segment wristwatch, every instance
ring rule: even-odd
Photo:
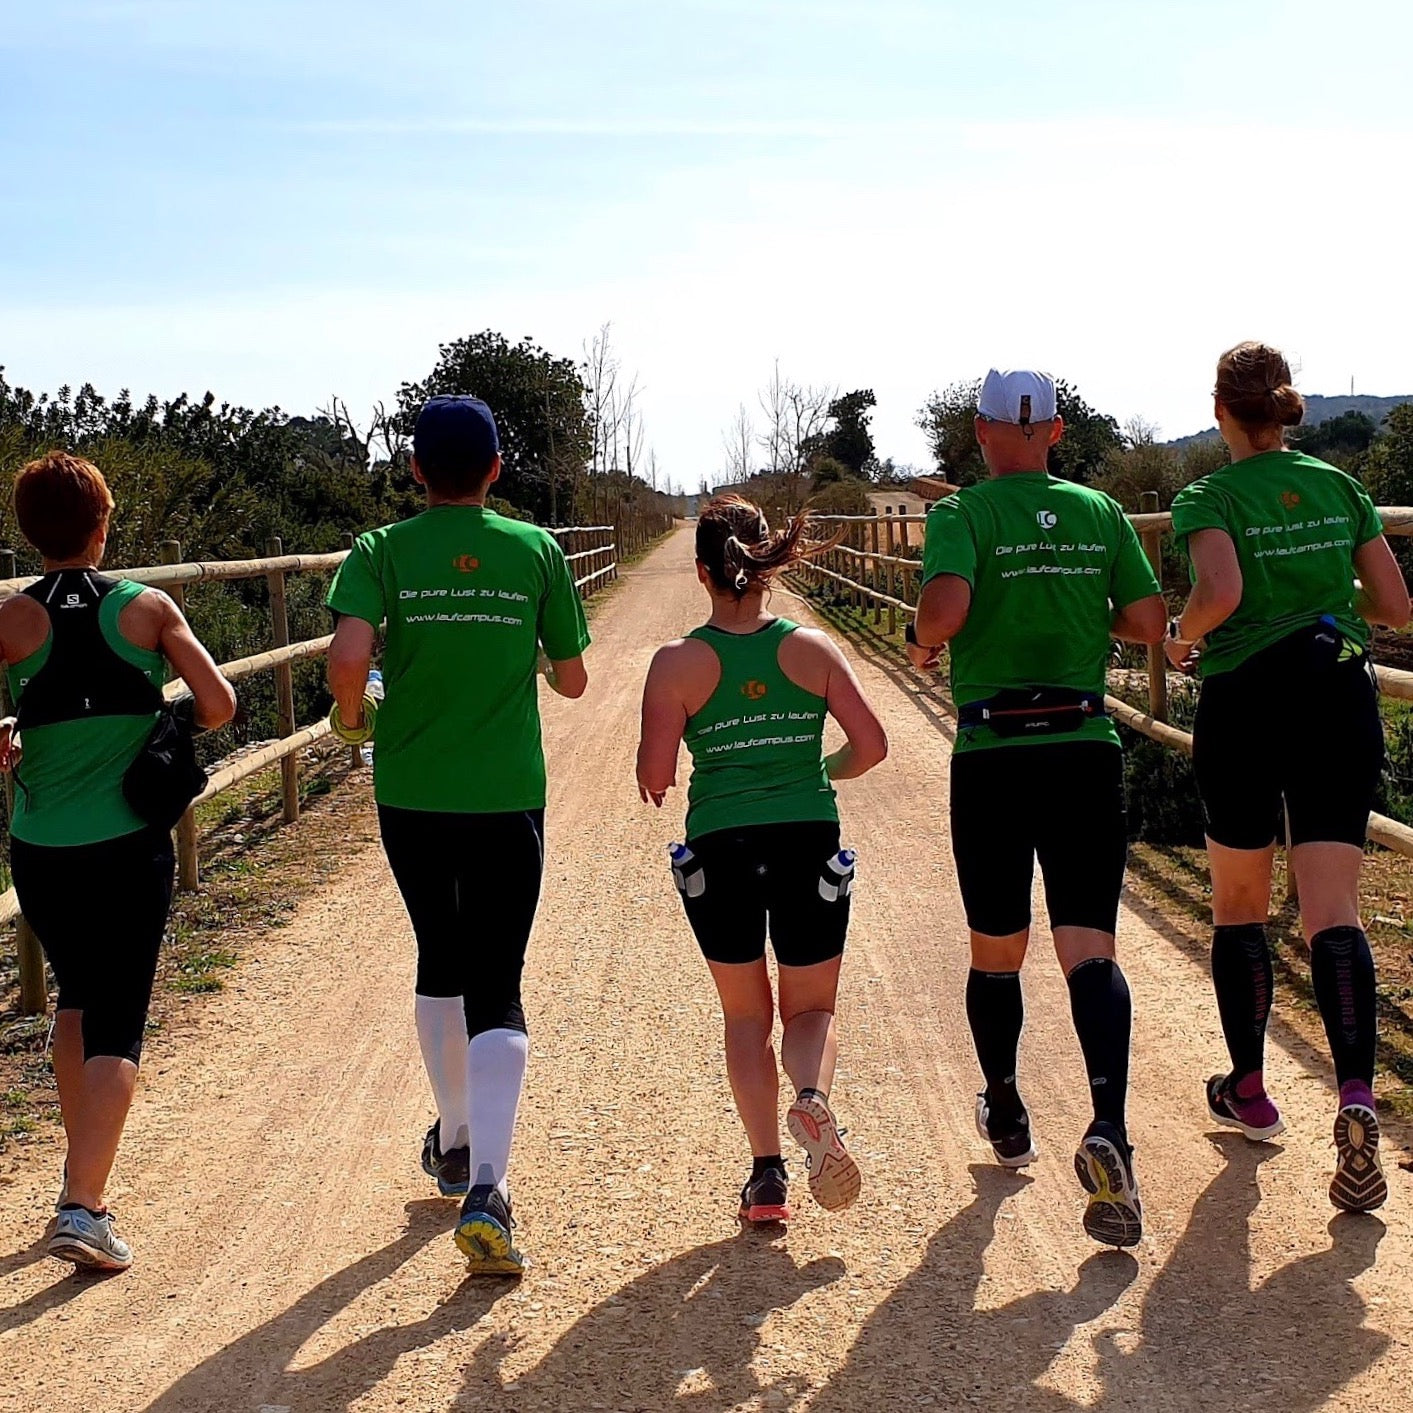
[[[1181,644],[1190,644],[1193,640],[1182,638],[1180,618],[1174,617],[1169,620],[1166,635],[1169,641]]]
[[[931,651],[934,645],[922,644],[917,636],[914,622],[910,621],[905,625],[904,637],[907,644]]]

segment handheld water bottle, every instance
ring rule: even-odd
[[[365,696],[376,702],[384,701],[385,693],[383,676],[380,670],[371,669],[368,675],[367,684],[365,688]],[[373,744],[371,740],[361,746],[361,756],[364,766],[370,766],[373,761]]]

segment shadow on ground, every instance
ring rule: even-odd
[[[719,1410],[737,1406],[808,1406],[812,1413],[853,1413],[912,1405],[929,1396],[935,1407],[1025,1408],[1046,1413],[1197,1408],[1212,1413],[1270,1407],[1285,1413],[1312,1413],[1383,1354],[1388,1338],[1363,1326],[1365,1306],[1350,1282],[1371,1266],[1384,1226],[1373,1218],[1336,1218],[1329,1248],[1292,1262],[1252,1288],[1246,1224],[1259,1199],[1258,1165],[1280,1149],[1258,1149],[1236,1138],[1219,1140],[1227,1164],[1200,1197],[1185,1236],[1143,1300],[1136,1329],[1109,1314],[1139,1273],[1138,1261],[1124,1252],[1097,1252],[1080,1266],[1069,1289],[1035,1292],[1003,1305],[981,1309],[983,1263],[1001,1207],[1030,1179],[987,1166],[974,1166],[974,1200],[934,1235],[918,1265],[869,1317],[842,1366],[814,1397],[804,1376],[756,1362],[765,1318],[844,1274],[841,1263],[829,1259],[799,1266],[783,1245],[742,1237],[702,1246],[650,1271],[582,1317],[538,1364],[511,1382],[501,1380],[506,1345],[493,1338],[476,1351],[454,1406],[542,1410],[575,1408]],[[1046,1372],[1075,1337],[1081,1339],[1093,1389],[1080,1399],[1047,1386]]]
[[[374,1285],[387,1278],[432,1240],[446,1239],[448,1210],[446,1202],[433,1199],[408,1203],[408,1227],[398,1239],[327,1278],[288,1309],[216,1352],[148,1405],[146,1413],[205,1413],[209,1410],[270,1406],[327,1413],[348,1408],[386,1377],[399,1357],[471,1328],[513,1284],[509,1282],[468,1279],[426,1318],[408,1324],[390,1324],[346,1345],[320,1362],[292,1371],[289,1366],[304,1344],[336,1314]]]

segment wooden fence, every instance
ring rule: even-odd
[[[888,634],[897,633],[898,615],[914,616],[921,585],[921,560],[903,552],[907,535],[899,530],[909,524],[925,524],[926,516],[820,516],[820,527],[843,530],[844,539],[824,555],[799,565],[791,572],[799,583],[821,587],[829,584],[861,614],[871,613],[873,624],[881,628],[886,617]],[[1162,644],[1148,648],[1148,703],[1146,712],[1110,695],[1105,699],[1116,720],[1168,748],[1191,754],[1192,735],[1168,724],[1168,665]],[[1129,517],[1138,532],[1150,561],[1161,576],[1163,538],[1173,527],[1170,513],[1157,511],[1157,494],[1145,493],[1143,512]],[[1413,858],[1413,828],[1375,812],[1371,817],[1367,835],[1372,841]],[[1383,695],[1413,701],[1413,673],[1381,665],[1375,669]],[[1380,508],[1386,535],[1413,536],[1413,507]]]
[[[287,575],[301,573],[332,573],[349,551],[314,555],[286,555],[278,538],[269,540],[263,559],[182,563],[179,542],[164,542],[159,565],[111,571],[117,577],[164,588],[182,607],[189,584],[265,578],[268,586],[271,617],[271,649],[221,666],[222,673],[233,684],[262,671],[274,673],[278,740],[214,767],[206,787],[176,828],[179,888],[188,892],[200,886],[200,863],[194,808],[277,764],[281,770],[282,818],[289,823],[300,814],[298,754],[331,734],[326,719],[301,726],[296,723],[292,664],[327,653],[332,635],[290,643],[286,589]],[[578,526],[552,530],[565,553],[581,597],[588,598],[618,577],[620,557],[632,557],[672,527],[671,516],[630,513],[613,525]],[[0,895],[0,927],[15,921],[22,1014],[41,1014],[48,1003],[42,952],[32,931],[21,916],[13,887]],[[0,550],[0,599],[25,589],[35,577],[15,577],[15,553]],[[13,807],[13,777],[5,776],[6,809]],[[169,701],[185,690],[179,680],[165,688]]]

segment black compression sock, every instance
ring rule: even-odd
[[[1313,986],[1334,1060],[1337,1079],[1341,1086],[1355,1080],[1372,1087],[1377,1033],[1375,967],[1366,935],[1360,928],[1346,925],[1324,929],[1311,942],[1311,961]]]
[[[1073,1020],[1088,1072],[1095,1120],[1111,1123],[1125,1132],[1125,1111],[1132,1016],[1131,997],[1127,981],[1117,962],[1107,958],[1091,958],[1074,967],[1068,978]]]
[[[1018,1117],[1023,1107],[1016,1084],[1018,1046],[1024,1019],[1024,1006],[1019,972],[990,973],[971,968],[966,989],[966,1011],[981,1069],[986,1081],[988,1106],[993,1114],[1003,1118]]]
[[[1211,973],[1223,1030],[1237,1081],[1263,1070],[1265,1038],[1273,997],[1273,967],[1264,924],[1218,925],[1214,931],[1211,953]]]
[[[778,1154],[753,1158],[753,1164],[751,1178],[753,1182],[769,1169],[777,1169],[783,1172],[785,1165],[782,1155]]]

